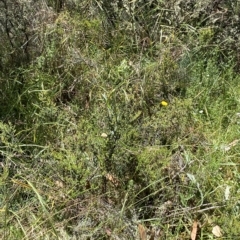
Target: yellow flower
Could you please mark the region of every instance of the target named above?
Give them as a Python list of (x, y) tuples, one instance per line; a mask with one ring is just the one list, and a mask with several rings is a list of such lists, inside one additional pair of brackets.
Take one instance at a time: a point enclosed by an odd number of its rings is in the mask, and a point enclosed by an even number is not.
[(169, 104), (165, 101), (162, 101), (160, 102), (161, 106), (167, 106)]

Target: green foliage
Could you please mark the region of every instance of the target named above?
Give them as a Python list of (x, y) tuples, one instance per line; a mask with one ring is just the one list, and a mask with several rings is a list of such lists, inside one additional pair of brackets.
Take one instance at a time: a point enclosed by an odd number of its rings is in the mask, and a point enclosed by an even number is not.
[[(239, 218), (238, 174), (239, 130), (239, 82), (237, 44), (234, 38), (238, 28), (236, 16), (239, 10), (237, 3), (219, 3), (215, 6), (207, 0), (196, 3), (189, 1), (166, 1), (134, 2), (120, 1), (116, 4), (90, 1), (48, 1), (49, 6), (43, 1), (27, 2), (17, 1), (22, 11), (18, 17), (20, 26), (28, 26), (24, 31), (17, 29), (17, 22), (12, 20), (11, 31), (3, 27), (1, 43), (0, 105), (0, 235), (2, 239), (138, 239), (137, 225), (141, 223), (159, 239), (189, 239), (193, 221), (197, 220), (202, 227), (198, 231), (199, 239), (213, 238), (212, 225), (219, 225), (223, 231), (224, 236), (234, 238), (238, 232)], [(0, 5), (11, 21), (15, 10), (4, 0), (7, 5)], [(23, 44), (28, 46), (24, 54), (18, 54)], [(33, 4), (33, 12), (29, 11), (30, 2)], [(7, 20), (1, 19), (1, 24)]]

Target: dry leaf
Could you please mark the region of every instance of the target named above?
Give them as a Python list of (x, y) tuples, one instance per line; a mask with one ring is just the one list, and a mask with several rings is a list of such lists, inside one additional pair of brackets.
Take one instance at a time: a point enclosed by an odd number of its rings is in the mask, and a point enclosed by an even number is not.
[(110, 229), (108, 228), (105, 229), (107, 235), (110, 236), (111, 236), (112, 233)]
[(55, 181), (56, 186), (60, 188), (63, 188), (64, 186), (62, 181), (57, 181), (59, 180)]
[(223, 236), (222, 235), (221, 230), (221, 228), (217, 225), (213, 227), (212, 232), (214, 235), (214, 236), (219, 237)]
[(119, 181), (116, 176), (113, 175), (109, 173), (106, 174), (106, 179), (109, 180), (116, 188), (119, 184)]
[(196, 221), (194, 221), (192, 226), (191, 239), (191, 240), (195, 240), (197, 235), (197, 230), (198, 222)]
[(138, 227), (139, 234), (140, 238), (140, 240), (147, 240), (147, 236), (145, 228), (143, 225), (139, 224)]

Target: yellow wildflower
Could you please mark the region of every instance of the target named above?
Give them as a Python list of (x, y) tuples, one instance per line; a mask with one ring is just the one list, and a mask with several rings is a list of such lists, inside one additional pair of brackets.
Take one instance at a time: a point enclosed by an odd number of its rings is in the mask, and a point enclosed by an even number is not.
[(169, 104), (165, 101), (162, 101), (160, 102), (161, 106), (165, 106), (164, 107), (168, 105)]

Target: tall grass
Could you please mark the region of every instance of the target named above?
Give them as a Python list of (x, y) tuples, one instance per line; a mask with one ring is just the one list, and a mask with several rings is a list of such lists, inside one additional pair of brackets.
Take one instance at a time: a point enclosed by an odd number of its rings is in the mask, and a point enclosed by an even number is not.
[[(227, 52), (233, 52), (237, 42), (222, 41), (229, 29), (235, 29), (236, 18), (223, 29), (217, 17), (220, 13), (225, 22), (228, 13), (223, 10), (226, 6), (231, 9), (230, 3), (222, 4), (216, 15), (207, 8), (207, 0), (191, 7), (189, 0), (182, 3), (182, 11), (172, 7), (173, 1), (152, 1), (143, 5), (139, 2), (111, 8), (115, 12), (116, 24), (112, 25), (103, 3), (92, 2), (72, 3), (67, 0), (61, 10), (50, 1), (57, 9), (57, 13), (46, 5), (41, 5), (43, 11), (34, 23), (33, 33), (41, 47), (41, 51), (35, 50), (35, 42), (31, 42), (28, 64), (17, 60), (13, 64), (6, 55), (11, 46), (0, 49), (5, 57), (2, 61), (5, 67), (0, 76), (1, 95), (0, 130), (0, 235), (2, 239), (144, 239), (146, 235), (151, 239), (189, 239), (194, 221), (198, 222), (197, 239), (212, 239), (217, 235), (212, 232), (214, 226), (220, 226), (223, 237), (233, 239), (238, 237), (239, 215), (238, 171), (239, 143), (239, 76), (237, 55), (229, 56)], [(198, 15), (197, 6), (210, 17), (205, 19)], [(31, 21), (31, 14), (20, 20)], [(44, 15), (44, 22), (37, 23)]]

